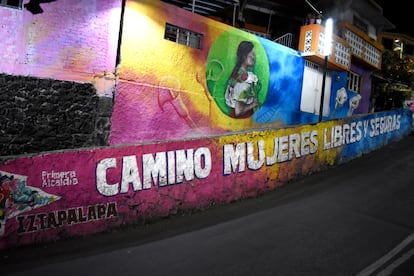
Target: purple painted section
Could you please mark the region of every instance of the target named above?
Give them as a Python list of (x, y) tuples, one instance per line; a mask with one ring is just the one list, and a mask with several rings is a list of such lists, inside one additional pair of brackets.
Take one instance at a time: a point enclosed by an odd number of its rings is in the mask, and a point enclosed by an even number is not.
[(359, 75), (360, 75), (362, 81), (361, 86), (361, 94), (360, 92), (361, 97), (362, 97), (358, 107), (357, 108), (354, 112), (354, 114), (366, 114), (370, 112), (371, 103), (370, 100), (371, 96), (372, 78), (371, 76), (372, 70), (369, 70), (357, 65), (353, 64), (351, 66), (351, 71)]
[[(209, 205), (209, 202), (228, 202), (237, 198), (255, 195), (261, 190), (265, 189), (265, 174), (246, 172), (247, 179), (242, 185), (236, 179), (235, 175), (223, 178), (221, 169), (222, 159), (221, 146), (211, 139), (158, 144), (57, 153), (48, 154), (8, 161), (0, 165), (1, 187), (0, 192), (2, 208), (1, 209), (0, 248), (4, 248), (38, 242), (43, 242), (71, 236), (95, 233), (127, 223), (135, 223), (155, 217), (167, 216), (179, 209), (190, 209)], [(165, 169), (167, 165), (166, 160), (171, 167), (175, 164), (188, 169), (182, 170), (169, 167), (168, 182), (164, 183), (161, 177), (157, 177), (157, 168)], [(134, 165), (135, 170), (124, 168)], [(160, 163), (158, 158), (168, 158)]]
[(73, 0), (61, 0), (42, 4), (43, 13), (34, 15), (24, 8), (22, 10), (3, 7), (0, 8), (0, 32), (2, 51), (2, 61), (0, 65), (0, 72), (16, 75), (27, 75), (45, 78), (50, 78), (68, 80), (92, 81), (94, 76), (103, 72), (114, 72), (115, 66), (120, 17), (121, 1), (117, 0), (100, 1), (94, 0), (87, 1)]

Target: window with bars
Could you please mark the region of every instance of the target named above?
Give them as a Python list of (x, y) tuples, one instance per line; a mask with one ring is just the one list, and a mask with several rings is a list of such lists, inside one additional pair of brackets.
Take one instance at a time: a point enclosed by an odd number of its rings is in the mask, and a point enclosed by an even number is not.
[(165, 29), (165, 31), (164, 38), (171, 41), (194, 48), (199, 49), (201, 49), (202, 45), (203, 35), (189, 30), (167, 23)]
[(355, 91), (353, 92), (360, 93), (361, 91), (361, 76), (352, 72), (349, 72), (348, 77), (347, 86), (348, 90)]
[(0, 0), (0, 6), (8, 7), (13, 8), (22, 9), (22, 0)]

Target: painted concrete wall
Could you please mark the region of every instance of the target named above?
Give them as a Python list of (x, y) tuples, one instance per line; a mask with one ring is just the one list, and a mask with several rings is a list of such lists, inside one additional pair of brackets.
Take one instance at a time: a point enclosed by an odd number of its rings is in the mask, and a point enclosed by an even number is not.
[(412, 113), (405, 109), (282, 129), (271, 129), (212, 137), (165, 142), (48, 153), (14, 159), (0, 163), (0, 248), (4, 248), (44, 242), (105, 231), (127, 224), (141, 223), (155, 218), (164, 217), (182, 211), (207, 207), (214, 203), (226, 203), (243, 198), (253, 197), (283, 185), (293, 179), (323, 170), (334, 165), (344, 163), (399, 139), (411, 132)]
[[(34, 15), (24, 8), (22, 10), (4, 7), (0, 7), (0, 32), (2, 51), (2, 60), (0, 64), (0, 72), (12, 75), (33, 76), (43, 78), (87, 82), (96, 82), (98, 93), (112, 97), (113, 92), (112, 86), (115, 69), (117, 48), (121, 9), (121, 0), (100, 1), (94, 0), (87, 1), (77, 0), (60, 0), (41, 4), (44, 13)], [(104, 79), (104, 74), (113, 79), (109, 80)]]
[[(344, 118), (357, 114), (357, 108), (359, 108), (361, 104), (361, 100), (362, 96), (356, 92), (346, 89), (347, 85), (347, 72), (343, 71), (334, 71), (331, 75), (332, 82), (330, 88), (329, 109), (329, 113), (328, 117), (324, 117), (325, 120), (329, 119), (333, 119)], [(354, 105), (353, 102), (357, 102)]]
[[(224, 24), (159, 1), (141, 0), (128, 0), (126, 4), (121, 49), (121, 62), (119, 66), (117, 88), (113, 113), (110, 140), (111, 145), (150, 141), (185, 138), (202, 137), (206, 135), (221, 134), (237, 131), (279, 127), (318, 122), (318, 114), (302, 112), (300, 108), (305, 61), (300, 52)], [(236, 64), (238, 48), (245, 40), (254, 44), (255, 61), (249, 72), (255, 77), (253, 98), (257, 100), (258, 104), (250, 115), (242, 117), (234, 117), (226, 97), (226, 91)], [(354, 92), (346, 90), (346, 72), (332, 72), (332, 91), (328, 98), (329, 113), (323, 119), (343, 118), (354, 114), (349, 112), (352, 99), (357, 96)], [(196, 49), (165, 39), (166, 23), (203, 35), (201, 49)], [(309, 99), (314, 104), (319, 103), (320, 96)]]
[[(121, 17), (121, 0), (114, 0), (105, 2), (60, 0), (42, 4), (43, 13), (34, 15), (25, 9), (19, 10), (1, 7), (0, 12), (1, 35), (7, 39), (0, 42), (7, 54), (0, 66), (0, 71), (14, 75), (22, 75), (93, 83), (99, 96), (115, 97), (109, 139), (110, 145), (197, 137), (273, 127), (282, 127), (307, 123), (317, 123), (318, 114), (304, 112), (300, 110), (304, 62), (300, 52), (173, 6), (157, 1), (141, 0), (128, 0), (126, 4), (121, 50), (121, 61), (117, 75), (116, 89), (114, 76)], [(253, 42), (256, 59), (251, 71), (257, 77), (256, 94), (258, 105), (252, 114), (243, 118), (233, 118), (225, 98), (227, 85), (236, 63), (238, 45), (243, 41)], [(191, 30), (204, 36), (201, 49), (195, 49), (164, 39), (166, 23)], [(347, 100), (338, 105), (338, 92), (346, 86), (346, 76), (333, 80), (330, 94), (329, 113), (325, 120), (349, 116), (348, 112), (353, 91), (347, 91)], [(76, 14), (76, 20), (68, 14)], [(332, 72), (336, 76), (344, 72)], [(320, 101), (316, 96), (312, 101)]]

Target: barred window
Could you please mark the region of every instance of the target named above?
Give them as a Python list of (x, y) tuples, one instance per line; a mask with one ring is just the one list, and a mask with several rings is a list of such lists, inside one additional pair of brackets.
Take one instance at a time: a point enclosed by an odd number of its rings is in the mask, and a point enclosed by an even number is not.
[(6, 7), (22, 9), (22, 0), (0, 0), (0, 6), (4, 6)]
[(361, 76), (352, 72), (349, 72), (348, 77), (347, 86), (348, 90), (350, 90), (359, 93), (361, 92)]
[(164, 38), (171, 41), (194, 48), (199, 49), (201, 49), (202, 45), (202, 43), (203, 35), (174, 25), (167, 23), (166, 24)]

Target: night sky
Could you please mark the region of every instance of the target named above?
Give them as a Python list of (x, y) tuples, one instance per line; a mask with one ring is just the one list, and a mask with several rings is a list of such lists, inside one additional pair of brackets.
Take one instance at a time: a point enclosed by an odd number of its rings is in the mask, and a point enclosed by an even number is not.
[(383, 9), (383, 15), (392, 23), (396, 26), (396, 30), (387, 30), (393, 32), (403, 33), (414, 37), (414, 28), (412, 23), (410, 19), (414, 18), (414, 13), (412, 9), (407, 6), (407, 2), (403, 2), (402, 0), (375, 0)]

